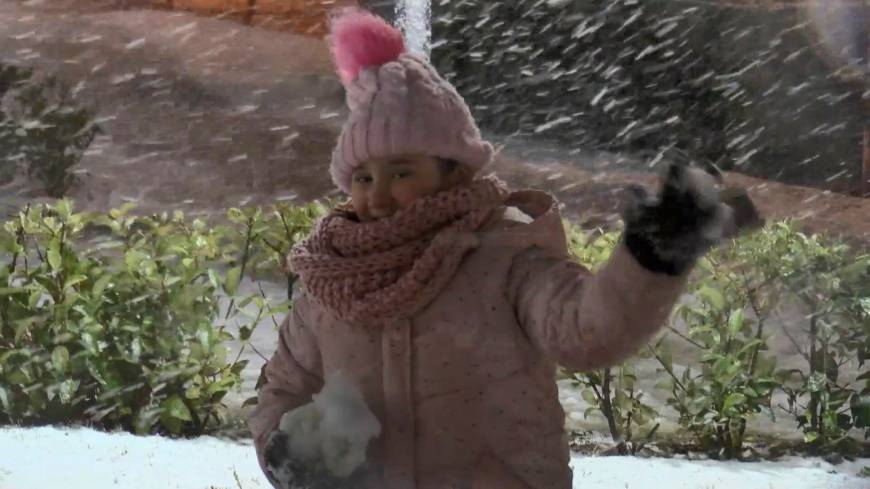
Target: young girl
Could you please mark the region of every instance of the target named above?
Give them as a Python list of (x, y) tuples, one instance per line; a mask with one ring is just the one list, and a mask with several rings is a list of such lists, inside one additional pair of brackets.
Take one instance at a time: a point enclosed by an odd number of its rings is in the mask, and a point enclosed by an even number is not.
[[(722, 237), (729, 209), (719, 202), (712, 177), (680, 165), (669, 168), (658, 198), (649, 199), (636, 188), (625, 213), (626, 234), (607, 264), (594, 275), (570, 259), (557, 203), (551, 195), (533, 190), (511, 191), (497, 178), (479, 174), (492, 161), (493, 149), (481, 136), (464, 101), (422, 56), (405, 51), (401, 34), (377, 17), (352, 9), (333, 19), (331, 43), (351, 111), (330, 164), (334, 182), (351, 200), (322, 220), (307, 239), (292, 250), (288, 261), (304, 287), (282, 327), (277, 351), (267, 365), (257, 408), (250, 421), (259, 461), (276, 488), (345, 487), (403, 489), (485, 488), (568, 489), (572, 483), (563, 412), (557, 397), (556, 364), (580, 371), (616, 365), (637, 351), (663, 325), (684, 286), (690, 266)], [(363, 467), (344, 480), (288, 451), (288, 434), (278, 431), (282, 415), (308, 406), (324, 386), (324, 379), (340, 371), (349, 380), (379, 423), (380, 433), (368, 446)]]

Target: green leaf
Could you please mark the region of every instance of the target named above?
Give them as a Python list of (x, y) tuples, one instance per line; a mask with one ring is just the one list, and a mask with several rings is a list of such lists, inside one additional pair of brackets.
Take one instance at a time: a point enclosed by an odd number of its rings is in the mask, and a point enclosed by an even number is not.
[(589, 404), (593, 406), (598, 406), (598, 401), (591, 389), (584, 389), (581, 393), (581, 397)]
[(191, 413), (184, 401), (180, 396), (174, 395), (165, 400), (162, 404), (162, 408), (165, 415), (178, 420), (185, 421), (192, 421)]
[(100, 277), (95, 283), (92, 289), (92, 296), (97, 297), (101, 296), (105, 290), (110, 284), (112, 280), (113, 276), (107, 273)]
[(215, 270), (209, 269), (207, 272), (207, 276), (209, 277), (209, 281), (212, 286), (217, 290), (221, 285), (221, 280), (219, 276)]
[(164, 279), (163, 286), (167, 288), (168, 288), (176, 284), (177, 283), (181, 282), (182, 278), (178, 276), (174, 276), (172, 277), (168, 277)]
[(140, 251), (134, 249), (125, 253), (125, 263), (127, 267), (130, 272), (137, 272), (141, 262), (147, 259), (147, 255)]
[(140, 338), (136, 336), (130, 343), (130, 361), (139, 363), (142, 351), (142, 343)]
[(725, 304), (725, 300), (722, 292), (717, 289), (704, 285), (699, 291), (699, 295), (707, 301), (714, 309), (719, 310), (724, 309)]
[(152, 407), (150, 408), (146, 408), (138, 412), (134, 420), (134, 429), (136, 433), (142, 435), (151, 433), (152, 430), (158, 419), (160, 419), (161, 413), (162, 410)]
[(619, 384), (622, 389), (630, 390), (634, 390), (636, 382), (637, 377), (633, 372), (631, 365), (627, 364), (620, 368), (619, 375)]
[(657, 344), (657, 356), (659, 361), (666, 370), (673, 371), (673, 365), (672, 354), (670, 344), (663, 340)]
[(74, 275), (69, 278), (65, 283), (65, 290), (72, 290), (73, 287), (87, 280), (87, 276), (79, 274), (80, 275)]
[(253, 301), (256, 297), (257, 296), (249, 295), (236, 304), (237, 309), (243, 309)]
[(123, 246), (124, 244), (123, 242), (116, 240), (110, 240), (101, 242), (94, 246), (93, 250), (102, 250), (118, 248)]
[(249, 362), (249, 360), (245, 359), (234, 363), (231, 367), (230, 370), (233, 374), (237, 375), (241, 375), (241, 372), (245, 369)]
[(185, 390), (185, 397), (192, 400), (200, 398), (202, 393), (200, 386), (194, 385)]
[(742, 347), (739, 351), (737, 355), (739, 357), (744, 355), (754, 349), (756, 346), (763, 345), (763, 341), (758, 339), (753, 339)]
[(19, 294), (27, 292), (27, 288), (21, 287), (8, 287), (6, 288), (0, 288), (0, 297)]
[(637, 411), (639, 412), (636, 412), (632, 421), (634, 423), (638, 426), (644, 426), (651, 420), (646, 417), (648, 416), (641, 411)]
[(14, 385), (26, 385), (30, 383), (30, 378), (29, 374), (25, 371), (19, 368), (14, 370), (7, 376), (7, 380), (9, 384)]
[(60, 199), (55, 205), (55, 209), (60, 217), (65, 221), (69, 219), (71, 215), (71, 207), (70, 202), (66, 199)]
[(34, 287), (31, 291), (30, 295), (28, 299), (28, 308), (35, 309), (40, 300), (43, 296), (44, 290), (38, 287)]
[(736, 336), (741, 330), (743, 326), (745, 317), (743, 309), (736, 309), (731, 312), (729, 319), (729, 330), (732, 336)]
[[(100, 371), (97, 366), (90, 362), (87, 363), (87, 368), (92, 377), (103, 386), (105, 386), (108, 384), (104, 377)], [(95, 351), (91, 353), (96, 353)]]
[(20, 341), (26, 333), (30, 331), (32, 325), (37, 321), (37, 317), (32, 317), (21, 320), (14, 322), (14, 339), (16, 342)]
[(2, 406), (4, 411), (10, 411), (10, 406), (9, 395), (6, 389), (0, 384), (0, 406)]
[(60, 384), (58, 393), (62, 403), (65, 404), (69, 404), (76, 392), (80, 384), (79, 380), (68, 379)]
[(732, 409), (736, 406), (745, 403), (746, 399), (747, 399), (745, 395), (741, 393), (733, 393), (727, 396), (723, 404), (723, 412), (727, 412)]
[(239, 340), (241, 341), (245, 341), (249, 340), (252, 334), (252, 328), (248, 326), (242, 326), (239, 330)]
[(857, 428), (870, 428), (870, 396), (862, 396), (854, 395), (852, 398), (850, 407), (854, 425)]
[(776, 369), (777, 361), (777, 357), (764, 355), (759, 354), (756, 361), (756, 372), (760, 375), (766, 375), (768, 376), (773, 375), (774, 370)]
[(226, 278), (224, 284), (224, 290), (229, 296), (235, 295), (239, 285), (241, 277), (241, 267), (233, 267), (227, 271)]
[(54, 368), (57, 372), (62, 374), (66, 372), (69, 364), (69, 360), (70, 356), (68, 350), (63, 346), (57, 346), (53, 351), (51, 357), (52, 364)]
[(60, 240), (57, 238), (53, 238), (51, 242), (49, 247), (47, 251), (47, 258), (50, 268), (54, 271), (60, 271), (62, 263), (62, 259), (60, 251)]
[(614, 394), (613, 401), (613, 405), (617, 410), (628, 411), (629, 407), (630, 401), (622, 390), (617, 390)]
[(827, 383), (827, 379), (824, 373), (820, 372), (815, 372), (810, 375), (807, 381), (807, 388), (809, 392), (820, 392), (825, 389)]
[(228, 392), (229, 391), (226, 389), (222, 389), (220, 390), (216, 390), (213, 394), (210, 399), (210, 402), (215, 403), (219, 403)]

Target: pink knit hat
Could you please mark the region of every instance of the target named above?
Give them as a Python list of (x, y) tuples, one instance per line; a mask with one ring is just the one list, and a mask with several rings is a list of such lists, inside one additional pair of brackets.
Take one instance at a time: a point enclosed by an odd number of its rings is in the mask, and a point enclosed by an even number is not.
[(492, 161), (493, 147), (483, 139), (467, 105), (451, 84), (442, 78), (424, 56), (407, 52), (400, 32), (375, 15), (356, 8), (347, 8), (334, 15), (331, 24), (331, 46), (339, 74), (346, 89), (346, 97), (350, 112), (332, 156), (331, 173), (334, 183), (349, 194), (353, 170), (367, 160), (405, 154), (422, 154), (456, 161), (471, 168), (475, 173)]

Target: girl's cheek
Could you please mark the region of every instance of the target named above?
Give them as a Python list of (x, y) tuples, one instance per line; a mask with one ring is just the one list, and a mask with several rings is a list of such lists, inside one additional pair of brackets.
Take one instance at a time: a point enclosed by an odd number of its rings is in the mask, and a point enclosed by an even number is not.
[(405, 207), (418, 198), (419, 191), (413, 186), (405, 184), (397, 184), (400, 186), (394, 191), (394, 195), (401, 208), (402, 207)]
[(420, 192), (426, 195), (431, 195), (437, 193), (441, 188), (445, 180), (438, 174), (430, 175), (421, 176), (420, 180), (417, 182), (420, 189)]
[(404, 207), (419, 199), (435, 194), (438, 190), (438, 182), (416, 174), (414, 177), (396, 181), (393, 185), (393, 195), (400, 207)]

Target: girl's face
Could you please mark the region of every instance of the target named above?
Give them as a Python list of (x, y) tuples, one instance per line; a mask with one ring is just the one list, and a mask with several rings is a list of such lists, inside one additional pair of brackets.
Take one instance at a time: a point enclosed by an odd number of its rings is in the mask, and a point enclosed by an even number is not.
[(369, 160), (358, 167), (352, 175), (351, 192), (352, 205), (359, 219), (364, 222), (371, 221), (390, 216), (398, 210), (407, 206), (417, 199), (429, 196), (462, 183), (464, 176), (460, 167), (452, 167), (443, 161), (433, 157), (420, 155), (406, 155), (404, 156)]

